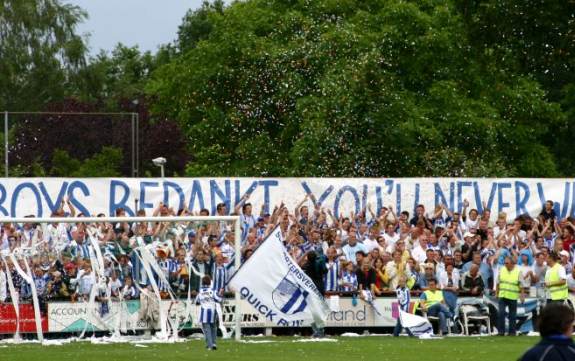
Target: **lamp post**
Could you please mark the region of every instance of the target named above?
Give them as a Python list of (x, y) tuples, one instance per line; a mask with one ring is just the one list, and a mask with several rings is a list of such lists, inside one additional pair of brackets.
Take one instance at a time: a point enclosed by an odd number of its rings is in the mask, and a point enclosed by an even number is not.
[(159, 157), (152, 160), (152, 161), (156, 166), (160, 167), (161, 173), (161, 178), (165, 178), (164, 167), (167, 161), (166, 158), (162, 157)]

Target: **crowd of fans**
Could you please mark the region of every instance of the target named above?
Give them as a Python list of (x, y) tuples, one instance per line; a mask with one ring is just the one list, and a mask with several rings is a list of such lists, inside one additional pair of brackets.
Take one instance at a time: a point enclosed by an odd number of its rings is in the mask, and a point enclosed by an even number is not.
[[(258, 215), (246, 195), (233, 210), (228, 210), (224, 202), (217, 205), (217, 215), (237, 214), (241, 217), (241, 257), (243, 262), (251, 256), (268, 233), (279, 224), (288, 253), (303, 265), (312, 253), (321, 266), (323, 279), (319, 283), (327, 294), (352, 294), (368, 289), (374, 297), (394, 294), (400, 280), (404, 279), (413, 293), (429, 290), (430, 284), (443, 291), (446, 304), (452, 308), (460, 295), (480, 296), (494, 292), (498, 273), (508, 257), (520, 268), (521, 286), (531, 297), (546, 298), (545, 276), (549, 254), (559, 255), (570, 293), (575, 293), (575, 270), (572, 263), (575, 258), (575, 218), (558, 219), (553, 210), (553, 202), (548, 200), (537, 217), (524, 214), (510, 220), (505, 213), (493, 214), (484, 206), (481, 213), (466, 201), (461, 212), (454, 212), (442, 204), (429, 211), (419, 204), (411, 215), (407, 210), (397, 214), (391, 206), (375, 210), (370, 206), (356, 214), (334, 216), (333, 212), (319, 204), (313, 195), (309, 193), (295, 209), (289, 209), (282, 203), (266, 214), (263, 206)], [(155, 277), (163, 297), (187, 297), (198, 292), (203, 274), (213, 278), (213, 289), (221, 295), (227, 292), (226, 283), (233, 272), (235, 239), (232, 224), (221, 221), (206, 222), (116, 222), (35, 224), (32, 216), (29, 223), (20, 224), (4, 223), (0, 232), (1, 265), (0, 270), (0, 302), (11, 302), (10, 282), (16, 291), (20, 302), (30, 301), (32, 289), (15, 268), (14, 259), (24, 271), (28, 262), (40, 301), (59, 300), (81, 301), (87, 300), (93, 287), (99, 287), (97, 301), (138, 299), (140, 292), (150, 286), (150, 280), (135, 249), (145, 246), (152, 251), (164, 277)], [(187, 209), (175, 210), (160, 202), (152, 216), (189, 215), (210, 215), (207, 209), (194, 213)], [(96, 277), (93, 267), (97, 254), (94, 247), (98, 247), (103, 259), (105, 281)], [(65, 200), (54, 216), (79, 216), (69, 201)], [(119, 208), (114, 216), (125, 216), (125, 211)], [(137, 216), (146, 216), (146, 211), (139, 211)]]

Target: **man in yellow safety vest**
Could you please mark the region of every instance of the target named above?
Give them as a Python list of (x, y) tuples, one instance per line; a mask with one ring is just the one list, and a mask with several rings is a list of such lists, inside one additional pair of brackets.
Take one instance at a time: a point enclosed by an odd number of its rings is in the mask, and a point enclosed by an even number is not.
[(545, 277), (545, 285), (548, 292), (547, 304), (554, 303), (564, 303), (568, 297), (567, 277), (565, 269), (560, 262), (560, 257), (556, 252), (552, 251), (549, 255), (547, 261), (548, 268)]
[(422, 293), (420, 297), (420, 305), (423, 311), (427, 313), (428, 316), (438, 317), (439, 321), (440, 334), (445, 334), (448, 332), (447, 327), (447, 319), (452, 318), (452, 315), (444, 300), (442, 290), (437, 289), (437, 280), (433, 278), (427, 281), (429, 289)]
[(498, 321), (497, 325), (498, 331), (498, 336), (504, 336), (505, 332), (506, 309), (508, 309), (509, 330), (508, 334), (511, 336), (516, 336), (516, 325), (517, 303), (518, 297), (523, 304), (524, 300), (524, 296), (523, 289), (520, 282), (520, 273), (519, 268), (515, 267), (515, 263), (511, 257), (505, 257), (505, 265), (501, 270), (497, 281), (496, 292), (499, 299), (498, 308)]

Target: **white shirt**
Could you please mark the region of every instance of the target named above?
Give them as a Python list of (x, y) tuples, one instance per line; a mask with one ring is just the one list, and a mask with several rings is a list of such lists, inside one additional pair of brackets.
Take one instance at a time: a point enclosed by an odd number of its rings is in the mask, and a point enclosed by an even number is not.
[(533, 270), (532, 266), (524, 265), (519, 265), (521, 266), (517, 266), (519, 270), (520, 274), (520, 279), (521, 287), (523, 288), (527, 288), (531, 287), (531, 278), (528, 276), (529, 272)]
[(567, 284), (568, 288), (575, 288), (575, 277), (574, 279), (573, 274), (570, 274), (567, 278)]
[(78, 275), (77, 281), (78, 283), (77, 290), (80, 295), (89, 295), (94, 284), (96, 280), (95, 277), (94, 272), (90, 272), (89, 276), (84, 274), (86, 273), (82, 270), (81, 270)]
[[(440, 270), (438, 279), (441, 290), (442, 289), (448, 286), (449, 278), (447, 272), (444, 270)], [(460, 277), (459, 270), (457, 269), (453, 269), (452, 273), (452, 277), (453, 286), (457, 288), (459, 288), (460, 284)]]
[(465, 221), (465, 225), (468, 230), (473, 229), (477, 229), (478, 227), (479, 217), (477, 217), (474, 221), (467, 217)]
[(390, 245), (394, 244), (399, 240), (400, 236), (398, 233), (394, 233), (393, 237), (386, 232), (383, 235), (384, 238), (386, 242), (386, 244)]
[(367, 238), (363, 241), (363, 245), (365, 246), (367, 253), (372, 252), (370, 251), (376, 248), (379, 248), (379, 245), (377, 241), (369, 238)]
[(423, 262), (427, 259), (426, 252), (420, 245), (416, 245), (418, 246), (414, 247), (411, 253), (412, 257), (419, 263)]
[(350, 261), (355, 265), (357, 265), (356, 256), (357, 251), (362, 251), (366, 253), (366, 248), (363, 244), (358, 242), (353, 246), (352, 246), (348, 244), (346, 245), (342, 248), (343, 254), (346, 259), (346, 260)]

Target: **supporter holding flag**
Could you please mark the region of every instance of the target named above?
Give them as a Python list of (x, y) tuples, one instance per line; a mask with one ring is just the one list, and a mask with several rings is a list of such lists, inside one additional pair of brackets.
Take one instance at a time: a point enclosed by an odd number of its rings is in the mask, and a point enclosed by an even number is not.
[(260, 246), (246, 261), (229, 281), (229, 286), (245, 298), (266, 306), (268, 311), (264, 312), (262, 307), (255, 308), (263, 315), (276, 325), (285, 326), (306, 321), (311, 321), (315, 324), (315, 328), (321, 328), (328, 316), (330, 309), (323, 296), (323, 281), (326, 270), (325, 265), (321, 261), (315, 262), (319, 258), (315, 252), (308, 252), (301, 262), (312, 277), (305, 273), (298, 264), (289, 254), (284, 246), (281, 225), (277, 225)]
[[(305, 273), (313, 282), (319, 292), (323, 295), (325, 292), (325, 287), (324, 278), (327, 272), (325, 261), (323, 255), (318, 255), (316, 251), (311, 251), (306, 254), (303, 260), (302, 269)], [(322, 323), (318, 323), (314, 321), (311, 325), (313, 332), (313, 337), (324, 337), (324, 329)]]
[[(410, 299), (410, 291), (406, 284), (408, 278), (404, 275), (400, 276), (398, 281), (398, 285), (396, 289), (396, 295), (399, 308), (401, 312), (409, 313)], [(403, 327), (401, 321), (401, 317), (398, 317), (393, 333), (393, 336), (398, 337)], [(412, 332), (407, 328), (407, 332), (409, 336), (413, 336)]]

